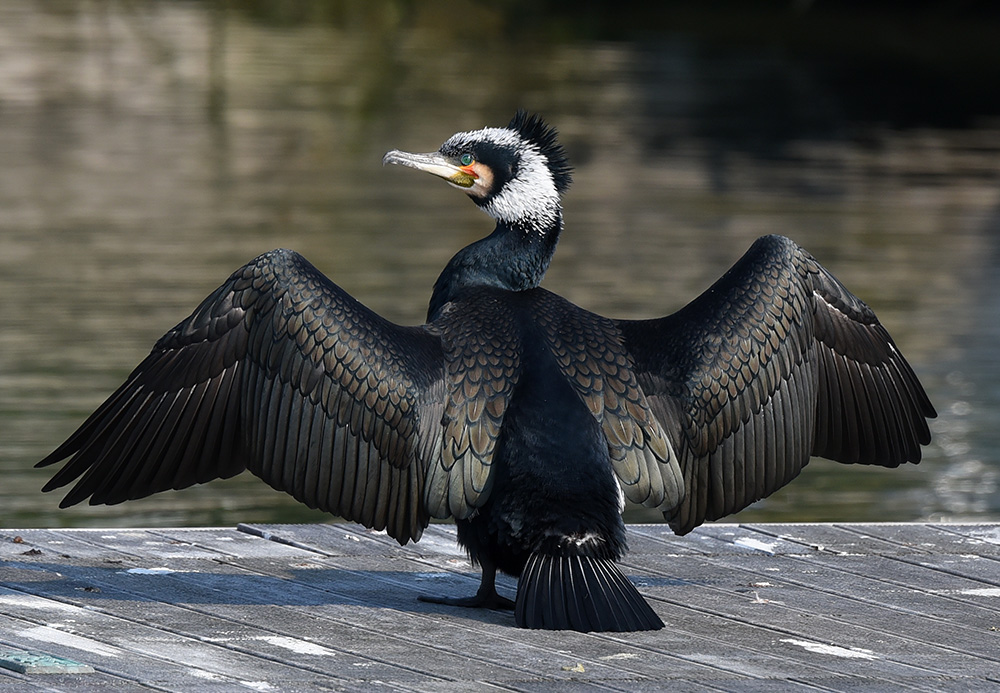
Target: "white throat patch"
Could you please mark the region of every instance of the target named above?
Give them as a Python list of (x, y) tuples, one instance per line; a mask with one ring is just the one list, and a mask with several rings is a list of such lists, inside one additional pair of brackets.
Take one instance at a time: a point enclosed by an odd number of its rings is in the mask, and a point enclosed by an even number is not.
[(473, 142), (487, 140), (504, 147), (509, 147), (519, 152), (520, 157), (516, 176), (506, 183), (501, 191), (481, 208), (492, 217), (504, 222), (525, 222), (533, 228), (549, 229), (558, 223), (561, 208), (559, 195), (545, 158), (537, 146), (522, 139), (518, 133), (505, 128), (485, 128), (480, 130), (454, 135), (446, 144), (460, 150), (467, 142), (470, 147)]

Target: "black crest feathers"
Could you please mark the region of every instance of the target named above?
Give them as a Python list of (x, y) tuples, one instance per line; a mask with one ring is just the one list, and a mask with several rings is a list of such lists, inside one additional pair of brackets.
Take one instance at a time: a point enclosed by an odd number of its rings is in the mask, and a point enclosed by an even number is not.
[(569, 163), (563, 148), (558, 142), (556, 129), (546, 124), (539, 115), (530, 113), (523, 109), (519, 109), (508, 125), (508, 128), (516, 131), (526, 140), (537, 146), (546, 159), (558, 192), (562, 195), (567, 190), (572, 181), (572, 168)]

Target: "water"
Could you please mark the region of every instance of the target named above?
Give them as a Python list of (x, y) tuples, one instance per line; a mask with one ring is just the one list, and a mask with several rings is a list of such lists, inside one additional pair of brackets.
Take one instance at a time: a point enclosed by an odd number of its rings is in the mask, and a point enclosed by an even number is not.
[[(878, 108), (870, 70), (845, 87), (839, 62), (699, 33), (689, 17), (680, 29), (659, 28), (663, 18), (612, 42), (580, 18), (571, 25), (543, 12), (516, 18), (478, 3), (304, 3), (297, 14), (265, 1), (240, 10), (213, 3), (7, 2), (0, 9), (0, 470), (0, 526), (231, 525), (241, 521), (326, 521), (250, 476), (110, 507), (57, 509), (59, 495), (38, 493), (52, 471), (31, 469), (126, 377), (157, 339), (243, 262), (276, 246), (295, 248), (371, 308), (397, 322), (420, 324), (433, 279), (456, 249), (490, 231), (490, 223), (462, 195), (427, 176), (379, 165), (387, 149), (431, 150), (454, 131), (504, 123), (519, 105), (541, 111), (559, 128), (577, 174), (565, 202), (567, 229), (544, 286), (595, 312), (618, 317), (649, 317), (672, 312), (709, 285), (762, 233), (782, 233), (797, 240), (875, 309), (921, 377), (940, 414), (922, 465), (894, 470), (852, 468), (816, 459), (794, 484), (736, 517), (741, 520), (1000, 520), (1000, 141), (995, 104), (972, 102), (967, 112)], [(916, 85), (878, 73), (883, 101), (904, 104), (922, 84), (918, 59)]]

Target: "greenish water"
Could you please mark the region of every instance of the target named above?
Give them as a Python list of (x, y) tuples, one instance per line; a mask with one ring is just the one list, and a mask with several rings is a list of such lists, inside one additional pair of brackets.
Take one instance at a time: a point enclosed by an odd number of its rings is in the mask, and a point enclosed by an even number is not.
[[(967, 38), (916, 49), (935, 21), (912, 17), (883, 45), (877, 23), (863, 22), (866, 44), (807, 39), (824, 17), (783, 13), (766, 26), (800, 40), (762, 39), (751, 28), (769, 17), (700, 16), (678, 10), (622, 13), (610, 25), (597, 4), (575, 14), (473, 3), (305, 3), (294, 13), (283, 3), (111, 2), (5, 2), (0, 9), (0, 470), (0, 526), (201, 525), (326, 520), (248, 476), (111, 507), (57, 509), (59, 495), (38, 493), (52, 471), (31, 469), (120, 383), (155, 341), (236, 268), (257, 254), (278, 246), (295, 248), (367, 305), (398, 323), (420, 323), (433, 280), (455, 250), (490, 231), (490, 223), (463, 196), (431, 179), (380, 167), (386, 149), (430, 150), (455, 131), (505, 123), (518, 106), (540, 111), (559, 128), (577, 173), (565, 203), (567, 228), (544, 286), (595, 312), (617, 317), (651, 317), (676, 310), (715, 280), (761, 234), (782, 232), (807, 248), (877, 312), (920, 375), (941, 415), (921, 466), (892, 470), (852, 468), (816, 459), (794, 484), (735, 518), (746, 521), (1000, 519), (1000, 118), (990, 98), (998, 65), (977, 59), (982, 26), (949, 19)], [(979, 91), (967, 81), (970, 62), (985, 70)]]

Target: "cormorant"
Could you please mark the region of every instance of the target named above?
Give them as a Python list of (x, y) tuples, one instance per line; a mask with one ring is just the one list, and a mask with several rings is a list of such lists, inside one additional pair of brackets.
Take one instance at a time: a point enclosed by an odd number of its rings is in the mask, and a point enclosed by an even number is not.
[[(432, 154), (387, 153), (383, 161), (430, 172), (462, 190), (497, 223), (493, 233), (456, 253), (435, 283), (424, 326), (397, 326), (367, 309), (293, 251), (272, 250), (239, 269), (188, 317), (164, 335), (121, 387), (39, 466), (71, 458), (44, 487), (45, 492), (76, 482), (61, 504), (111, 504), (250, 471), (308, 505), (386, 532), (402, 544), (419, 538), (430, 518), (456, 518), (459, 541), (482, 570), (482, 583), (474, 598), (428, 600), (457, 605), (514, 608), (519, 627), (621, 632), (662, 628), (662, 622), (616, 565), (627, 548), (621, 512), (627, 499), (660, 510), (677, 534), (737, 511), (783, 487), (816, 455), (843, 462), (889, 466), (919, 461), (935, 411), (912, 370), (872, 311), (794, 242), (781, 236), (761, 237), (719, 281), (676, 314), (652, 320), (615, 320), (593, 314), (539, 287), (563, 227), (561, 200), (572, 175), (554, 130), (522, 110), (505, 126), (455, 134)], [(516, 604), (496, 594), (496, 570), (519, 576)]]

